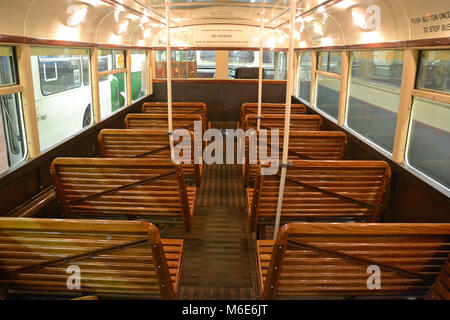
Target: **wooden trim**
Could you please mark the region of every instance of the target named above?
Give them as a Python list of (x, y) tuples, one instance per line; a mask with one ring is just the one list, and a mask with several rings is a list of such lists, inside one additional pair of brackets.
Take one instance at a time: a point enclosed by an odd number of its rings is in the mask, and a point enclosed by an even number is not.
[[(4, 34), (0, 34), (0, 43), (11, 44), (27, 44), (32, 45), (55, 46), (69, 47), (90, 48), (121, 49), (146, 50), (165, 50), (165, 47), (152, 47), (142, 46), (120, 45), (101, 43), (74, 41), (58, 40), (37, 38), (11, 35)], [(450, 38), (446, 37), (441, 38), (410, 40), (374, 43), (319, 47), (295, 48), (294, 51), (313, 51), (358, 50), (370, 49), (393, 48), (422, 48), (437, 46), (450, 46)], [(172, 50), (209, 50), (213, 51), (228, 50), (258, 51), (260, 47), (172, 47)], [(264, 48), (264, 51), (287, 52), (288, 48)]]
[(3, 216), (10, 217), (34, 217), (40, 211), (49, 205), (49, 204), (56, 199), (56, 194), (55, 189), (53, 185), (50, 186), (29, 200), (8, 212)]
[(127, 105), (131, 105), (132, 103), (132, 94), (131, 75), (131, 50), (126, 50), (126, 57), (125, 55), (126, 63), (126, 85)]
[(123, 73), (127, 73), (127, 68), (123, 68), (119, 69), (116, 69), (107, 71), (99, 72), (98, 73), (98, 77), (102, 77), (107, 76), (113, 74)]
[(34, 158), (40, 155), (40, 145), (35, 101), (33, 80), (32, 75), (31, 57), (29, 45), (20, 45), (16, 47), (18, 72), (20, 82), (19, 84), (23, 87), (22, 98), (22, 106), (26, 131), (26, 137), (28, 149), (28, 157)]
[(398, 41), (386, 42), (374, 43), (360, 44), (344, 45), (334, 46), (318, 47), (296, 48), (295, 51), (325, 51), (348, 50), (365, 50), (397, 48), (397, 49), (404, 48), (423, 48), (439, 46), (450, 46), (450, 37), (441, 37), (443, 38), (425, 39), (412, 40)]
[[(199, 47), (193, 46), (195, 47), (171, 47), (171, 50), (180, 51), (192, 51), (196, 50), (209, 51), (234, 51), (232, 50), (239, 51), (259, 51), (259, 47)], [(265, 47), (264, 46), (263, 51), (267, 52), (265, 51), (271, 52), (269, 51), (278, 52), (288, 52), (288, 48), (274, 48)], [(164, 51), (167, 49), (164, 47), (151, 47), (152, 50), (157, 51)]]
[(100, 96), (99, 89), (98, 55), (98, 49), (94, 47), (91, 51), (90, 55), (91, 75), (92, 97), (93, 109), (94, 123), (100, 123), (101, 119)]
[(318, 74), (332, 78), (338, 79), (341, 80), (342, 76), (343, 75), (338, 74), (325, 71), (317, 69), (316, 70), (316, 74)]
[(118, 45), (103, 43), (84, 42), (78, 41), (55, 40), (51, 39), (45, 39), (19, 36), (0, 34), (0, 43), (19, 44), (50, 46), (74, 47), (83, 48), (93, 48), (116, 49), (124, 49), (147, 50), (153, 47), (134, 46), (126, 45)]
[(314, 108), (315, 102), (316, 80), (317, 62), (318, 55), (316, 51), (313, 51), (312, 54), (312, 63), (311, 74), (310, 93), (310, 106)]
[[(173, 84), (174, 83), (190, 83), (195, 82), (208, 83), (243, 83), (256, 84), (258, 83), (258, 79), (219, 79), (197, 78), (182, 78), (180, 79), (172, 79)], [(264, 80), (263, 78), (263, 84), (285, 84), (288, 82), (285, 80)], [(167, 82), (166, 78), (159, 78), (153, 80), (153, 83), (165, 83)]]
[(154, 64), (154, 60), (153, 58), (154, 56), (152, 51), (148, 50), (146, 60), (147, 58), (147, 94), (150, 95), (153, 93), (153, 76)]
[(404, 162), (405, 153), (408, 131), (411, 112), (412, 96), (412, 90), (414, 89), (416, 77), (418, 61), (419, 51), (414, 49), (407, 49), (404, 53), (402, 77), (401, 83), (400, 98), (397, 118), (392, 155), (392, 159), (397, 162), (402, 163)]
[(411, 93), (412, 95), (430, 100), (450, 104), (450, 95), (448, 94), (426, 90), (420, 89), (412, 89)]
[(343, 126), (345, 122), (345, 118), (347, 103), (347, 93), (349, 77), (349, 63), (350, 55), (349, 51), (342, 51), (342, 59), (341, 72), (340, 93), (339, 98), (338, 115), (337, 120), (339, 125)]
[(12, 85), (8, 86), (0, 87), (0, 96), (7, 95), (15, 93), (23, 92), (23, 86), (19, 85)]

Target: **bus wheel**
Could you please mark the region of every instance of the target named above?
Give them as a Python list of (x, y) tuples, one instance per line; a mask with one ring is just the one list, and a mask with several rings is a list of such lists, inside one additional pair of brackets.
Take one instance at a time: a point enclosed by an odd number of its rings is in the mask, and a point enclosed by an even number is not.
[(83, 128), (91, 124), (92, 120), (91, 113), (91, 104), (89, 104), (85, 110), (83, 117)]

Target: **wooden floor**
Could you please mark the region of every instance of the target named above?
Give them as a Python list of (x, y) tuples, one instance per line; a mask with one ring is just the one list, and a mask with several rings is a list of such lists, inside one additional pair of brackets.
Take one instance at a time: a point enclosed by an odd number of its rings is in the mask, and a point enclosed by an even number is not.
[[(185, 242), (184, 262), (183, 266), (179, 297), (181, 299), (256, 299), (256, 274), (255, 238), (247, 232), (245, 202), (245, 195), (240, 165), (214, 164), (204, 166), (203, 172), (202, 185), (197, 194), (196, 205), (193, 225), (191, 233), (185, 232), (182, 226), (173, 227), (163, 237), (183, 238)], [(214, 123), (214, 128), (233, 127), (228, 123)]]

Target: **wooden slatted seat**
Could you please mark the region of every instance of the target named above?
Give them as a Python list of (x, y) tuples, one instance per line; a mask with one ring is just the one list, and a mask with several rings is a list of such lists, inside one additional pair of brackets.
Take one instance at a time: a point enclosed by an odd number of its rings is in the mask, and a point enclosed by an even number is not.
[[(344, 222), (348, 221), (357, 222), (375, 222), (379, 220), (391, 173), (389, 165), (383, 161), (294, 160), (293, 160), (287, 168), (281, 218), (282, 224), (294, 221), (327, 221)], [(259, 171), (254, 188), (247, 188), (248, 214), (250, 230), (255, 231), (257, 226), (263, 226), (267, 224), (274, 225), (280, 180), (280, 169), (277, 175), (263, 175)]]
[[(167, 114), (135, 114), (129, 113), (125, 118), (125, 129), (140, 129), (163, 130), (167, 131), (168, 127), (168, 118)], [(202, 122), (202, 117), (197, 114), (172, 114), (172, 124), (173, 130), (180, 129), (185, 129), (190, 131), (194, 131), (194, 122), (198, 121)], [(203, 148), (207, 145), (203, 140), (203, 134), (209, 129), (202, 124), (202, 136), (198, 137), (194, 136), (195, 139), (202, 139), (201, 143), (197, 144)]]
[(185, 231), (190, 231), (194, 210), (196, 187), (186, 187), (183, 173), (182, 165), (175, 165), (165, 160), (157, 159), (131, 159), (119, 158), (115, 159), (97, 158), (58, 158), (53, 161), (50, 168), (56, 189), (57, 198), (66, 218), (84, 217), (97, 218), (101, 217), (110, 218), (146, 219), (153, 223), (171, 224), (184, 223)]
[[(207, 109), (206, 104), (202, 102), (172, 102), (172, 114), (197, 114), (201, 115), (202, 119), (202, 125), (207, 129), (211, 127), (208, 120)], [(168, 102), (145, 102), (142, 106), (142, 112), (149, 114), (159, 114), (168, 115)]]
[(427, 300), (450, 300), (450, 255), (449, 255), (446, 262), (441, 271), (439, 275), (427, 296)]
[[(169, 141), (169, 137), (165, 130), (111, 129), (104, 129), (99, 132), (98, 139), (101, 151), (102, 157), (107, 158), (141, 158), (164, 159), (169, 162), (171, 158)], [(202, 170), (202, 157), (197, 161), (199, 164), (194, 164), (194, 139), (191, 131), (191, 164), (183, 164), (183, 171), (186, 177), (194, 178), (198, 187), (200, 187)], [(175, 144), (182, 142), (182, 138), (180, 141), (175, 141)]]
[[(257, 249), (260, 293), (262, 299), (314, 297), (315, 299), (344, 297), (349, 298), (424, 298), (446, 261), (450, 250), (450, 224), (402, 223), (291, 223), (280, 228), (276, 241), (270, 240), (257, 240)], [(374, 275), (377, 266), (379, 270), (380, 288), (374, 287), (376, 281), (368, 278)]]
[[(173, 299), (177, 298), (183, 259), (183, 239), (161, 239), (157, 226), (143, 221), (120, 221), (22, 218), (0, 218), (0, 286), (7, 295), (52, 295), (73, 297), (83, 295), (94, 295), (102, 298), (154, 298)], [(80, 283), (79, 289), (69, 277), (76, 274), (68, 269), (69, 265), (79, 267)], [(68, 283), (72, 285), (69, 290)]]
[[(347, 142), (347, 137), (343, 132), (339, 131), (290, 131), (289, 138), (289, 149), (288, 158), (291, 160), (297, 159), (318, 160), (340, 160), (344, 159)], [(250, 179), (255, 179), (258, 171), (258, 164), (249, 164), (249, 158), (248, 154), (249, 146), (249, 142), (247, 138), (245, 150), (246, 154), (243, 169), (244, 182), (247, 187), (250, 183)], [(258, 145), (267, 146), (262, 151), (267, 155), (271, 154), (270, 149), (271, 145), (270, 134), (260, 137), (259, 133), (255, 133)], [(282, 140), (283, 132), (280, 132), (279, 151), (280, 159), (282, 154), (283, 146)]]
[[(322, 124), (322, 118), (318, 115), (291, 115), (290, 130), (293, 131), (320, 131)], [(260, 128), (263, 129), (275, 129), (284, 130), (285, 117), (284, 114), (268, 114), (262, 116)], [(250, 114), (245, 117), (244, 122), (243, 130), (245, 131), (251, 128), (256, 130), (257, 126), (257, 115), (253, 114)]]
[[(261, 103), (261, 115), (272, 114), (285, 114), (286, 104), (282, 103)], [(240, 118), (238, 123), (238, 127), (243, 128), (245, 117), (249, 114), (253, 114), (257, 115), (258, 109), (258, 103), (245, 103), (241, 105)], [(291, 114), (306, 114), (306, 106), (302, 104), (291, 104)]]

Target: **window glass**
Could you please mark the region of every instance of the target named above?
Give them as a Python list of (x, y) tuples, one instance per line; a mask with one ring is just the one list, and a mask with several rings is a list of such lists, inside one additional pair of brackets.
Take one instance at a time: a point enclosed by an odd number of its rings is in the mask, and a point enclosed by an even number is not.
[[(195, 51), (191, 50), (189, 51), (171, 51), (171, 56), (172, 78), (213, 78), (215, 75), (215, 51)], [(156, 71), (156, 78), (166, 78), (167, 67), (166, 64), (166, 51), (155, 51)]]
[(406, 156), (407, 164), (420, 171), (446, 187), (450, 189), (450, 150), (449, 146), (450, 136), (450, 104), (428, 100), (423, 98), (415, 97), (413, 102)]
[(340, 80), (335, 78), (330, 77), (319, 74), (317, 74), (316, 97), (316, 107), (320, 109), (333, 118), (337, 119), (338, 114), (338, 110), (340, 87)]
[(127, 101), (126, 82), (126, 73), (119, 73), (115, 74), (111, 74), (104, 77), (104, 81), (99, 81), (100, 107), (101, 119), (105, 119), (109, 115), (121, 108), (125, 106)]
[[(229, 78), (236, 79), (259, 79), (259, 51), (229, 51), (228, 55), (229, 71)], [(287, 53), (283, 52), (263, 52), (263, 79), (285, 80), (286, 78)]]
[(82, 82), (81, 75), (81, 60), (80, 56), (38, 56), (39, 70), (39, 76), (42, 94), (45, 96), (79, 87), (80, 87)]
[(17, 84), (17, 79), (14, 60), (13, 51), (12, 47), (0, 47), (0, 86), (10, 85)]
[(298, 96), (309, 103), (310, 99), (311, 76), (312, 68), (312, 52), (301, 52), (299, 59), (299, 71), (297, 74), (297, 86), (298, 90), (297, 92)]
[(0, 173), (9, 167), (25, 159), (26, 155), (26, 148), (24, 128), (22, 120), (23, 119), (21, 111), (20, 98), (19, 93), (1, 96), (0, 97), (0, 113), (1, 117), (0, 126)]
[(100, 72), (109, 71), (117, 69), (121, 69), (126, 67), (125, 60), (125, 51), (121, 50), (98, 50), (98, 71)]
[(351, 68), (348, 92), (346, 125), (386, 150), (392, 153), (398, 109), (400, 97), (400, 90), (403, 66), (403, 52), (399, 50), (383, 50), (381, 51), (355, 51), (351, 53)]
[(417, 86), (420, 90), (420, 88), (450, 93), (450, 49), (445, 50), (429, 50), (421, 52), (420, 65)]
[(147, 95), (148, 82), (147, 77), (147, 53), (144, 51), (133, 51), (131, 54), (131, 75), (132, 97), (132, 101), (136, 101), (138, 99)]
[(64, 139), (78, 132), (92, 123), (92, 101), (89, 70), (89, 51), (84, 49), (33, 47), (31, 51), (31, 59), (38, 127), (41, 150), (49, 148)]
[(342, 53), (340, 52), (335, 51), (331, 52), (319, 52), (318, 55), (318, 64), (317, 68), (320, 70), (329, 72), (339, 74), (341, 73), (342, 57)]
[(196, 55), (197, 63), (197, 77), (200, 78), (215, 78), (216, 70), (216, 51), (211, 51), (206, 50), (202, 51), (197, 51)]

